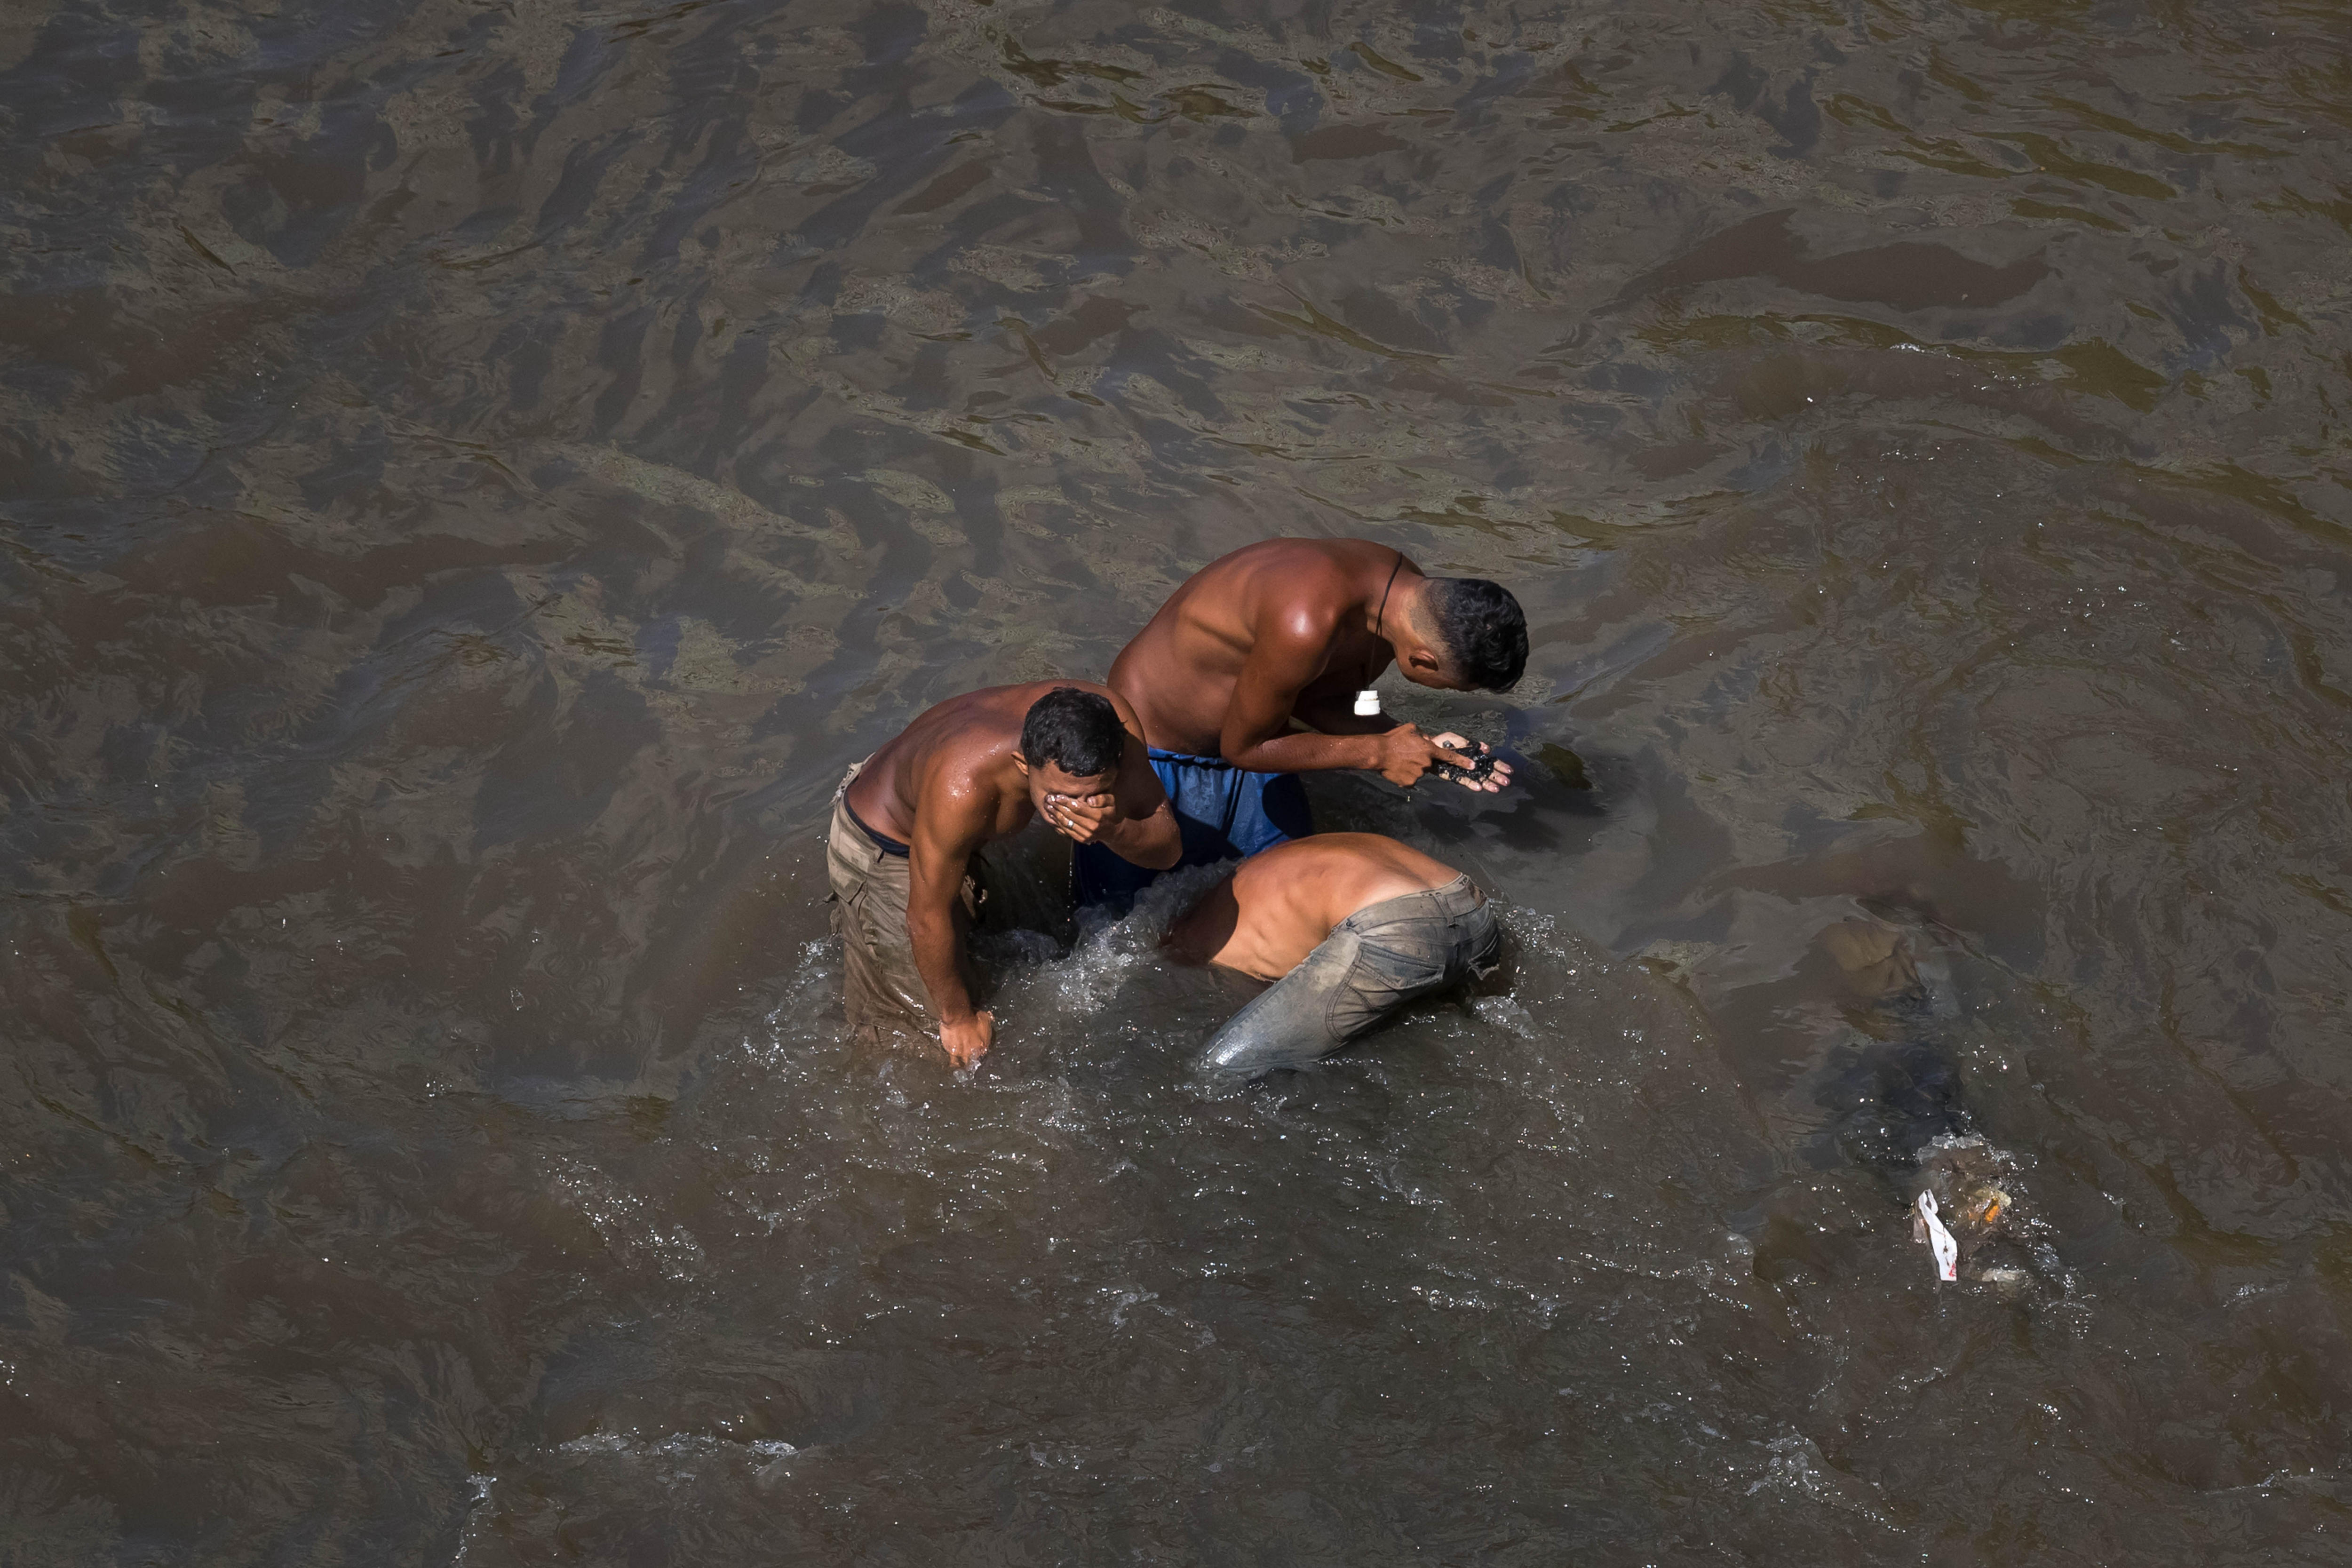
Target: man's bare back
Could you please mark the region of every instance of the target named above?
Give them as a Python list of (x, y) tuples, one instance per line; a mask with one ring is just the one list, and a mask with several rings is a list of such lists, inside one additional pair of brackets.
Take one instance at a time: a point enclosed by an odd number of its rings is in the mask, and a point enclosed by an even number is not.
[(1024, 722), (1034, 702), (1054, 689), (1067, 687), (1095, 693), (1111, 700), (1122, 721), (1133, 732), (1140, 733), (1133, 710), (1113, 689), (1097, 683), (1075, 680), (1048, 680), (980, 689), (942, 702), (924, 711), (867, 761), (849, 790), (849, 805), (866, 824), (893, 837), (912, 843), (927, 799), (936, 809), (952, 813), (959, 824), (981, 826), (982, 842), (1017, 833), (1035, 814), (1024, 779), (1013, 766)]
[(1403, 844), (1377, 834), (1319, 835), (1276, 846), (1248, 858), (1172, 926), (1163, 942), (1181, 960), (1211, 963), (1274, 983), (1217, 1031), (1203, 1058), (1204, 1066), (1218, 1073), (1249, 1079), (1277, 1068), (1307, 1067), (1365, 1034), (1407, 1003), (1488, 974), (1499, 961), (1502, 935), (1496, 911), (1467, 877)]
[(1445, 886), (1461, 876), (1456, 870), (1392, 838), (1371, 833), (1328, 833), (1281, 844), (1241, 862), (1234, 872), (1171, 926), (1162, 942), (1185, 962), (1217, 965), (1270, 982), (1289, 973), (1343, 921), (1364, 908), (1391, 899)]
[[(1473, 689), (1479, 684), (1443, 644), (1426, 602), (1433, 581), (1398, 550), (1366, 540), (1277, 539), (1249, 546), (1211, 563), (1179, 588), (1112, 665), (1108, 684), (1132, 706), (1150, 744), (1166, 751), (1214, 758), (1259, 773), (1286, 773), (1348, 768), (1376, 770), (1408, 786), (1437, 762), (1472, 763), (1459, 736), (1424, 737), (1412, 726), (1353, 712), (1353, 699), (1394, 661), (1410, 681), (1442, 689)], [(1493, 779), (1465, 786), (1492, 791), (1508, 782), (1508, 768), (1500, 766)], [(1316, 732), (1293, 732), (1294, 717)]]

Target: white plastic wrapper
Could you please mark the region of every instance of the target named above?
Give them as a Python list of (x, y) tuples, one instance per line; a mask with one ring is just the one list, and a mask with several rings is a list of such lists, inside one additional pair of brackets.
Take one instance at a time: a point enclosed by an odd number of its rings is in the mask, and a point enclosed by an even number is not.
[(1938, 1279), (1951, 1281), (1957, 1279), (1958, 1244), (1938, 1216), (1938, 1205), (1933, 1192), (1922, 1191), (1917, 1197), (1917, 1211), (1934, 1256)]

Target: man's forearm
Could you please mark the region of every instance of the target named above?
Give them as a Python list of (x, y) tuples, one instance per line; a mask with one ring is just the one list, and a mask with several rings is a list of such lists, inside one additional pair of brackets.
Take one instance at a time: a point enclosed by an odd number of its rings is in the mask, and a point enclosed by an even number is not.
[(1381, 755), (1380, 735), (1330, 735), (1310, 732), (1291, 732), (1273, 736), (1245, 749), (1226, 752), (1226, 761), (1253, 772), (1284, 773), (1352, 769), (1378, 769)]
[(1311, 706), (1303, 702), (1293, 710), (1294, 721), (1323, 734), (1336, 736), (1378, 735), (1393, 727), (1400, 721), (1386, 714), (1357, 715), (1349, 705), (1318, 700)]
[(1173, 810), (1164, 805), (1149, 816), (1139, 819), (1122, 819), (1106, 825), (1096, 833), (1094, 840), (1131, 863), (1150, 869), (1170, 869), (1182, 858), (1181, 835)]
[(973, 1014), (972, 1001), (963, 977), (959, 939), (951, 914), (941, 912), (919, 913), (909, 908), (908, 925), (916, 966), (929, 995), (935, 1017), (942, 1021), (961, 1021)]

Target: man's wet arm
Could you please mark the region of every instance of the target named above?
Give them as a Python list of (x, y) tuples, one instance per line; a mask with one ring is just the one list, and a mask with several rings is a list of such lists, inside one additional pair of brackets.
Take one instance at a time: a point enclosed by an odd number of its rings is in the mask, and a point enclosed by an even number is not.
[(1309, 682), (1320, 672), (1323, 652), (1294, 640), (1261, 646), (1255, 650), (1236, 682), (1219, 739), (1223, 756), (1235, 765), (1263, 772), (1299, 772), (1376, 766), (1377, 751), (1364, 736), (1286, 732)]
[(1140, 821), (1149, 819), (1168, 802), (1164, 788), (1149, 758), (1149, 748), (1140, 737), (1131, 733), (1122, 754), (1119, 772), (1115, 786), (1119, 816), (1129, 820)]
[(929, 996), (934, 1016), (941, 1020), (961, 1020), (975, 1010), (962, 975), (961, 953), (953, 914), (969, 857), (956, 856), (950, 864), (939, 864), (944, 857), (926, 857), (919, 847), (913, 849), (907, 920), (916, 966)]
[(1378, 768), (1381, 762), (1379, 735), (1328, 735), (1307, 730), (1276, 735), (1246, 747), (1226, 746), (1224, 759), (1237, 766), (1262, 773), (1291, 773)]
[(956, 808), (960, 802), (934, 797), (926, 800), (910, 843), (909, 888), (908, 923), (917, 967), (931, 997), (936, 1016), (959, 1020), (973, 1013), (972, 1001), (965, 983), (954, 914), (970, 860), (984, 837), (982, 825)]
[(1320, 694), (1301, 697), (1294, 710), (1293, 718), (1319, 732), (1329, 735), (1366, 735), (1381, 733), (1394, 726), (1396, 720), (1383, 715), (1360, 716), (1353, 711), (1352, 700)]

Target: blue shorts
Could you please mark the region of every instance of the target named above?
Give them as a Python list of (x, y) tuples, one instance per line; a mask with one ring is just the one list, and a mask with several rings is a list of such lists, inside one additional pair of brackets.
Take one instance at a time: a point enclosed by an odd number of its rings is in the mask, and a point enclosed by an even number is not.
[[(1313, 832), (1310, 810), (1301, 784), (1296, 774), (1257, 773), (1238, 768), (1222, 759), (1150, 748), (1150, 761), (1176, 813), (1182, 838), (1181, 868), (1244, 857)], [(1097, 844), (1076, 846), (1072, 865), (1076, 900), (1080, 908), (1108, 906), (1123, 913), (1160, 872), (1134, 865)]]

